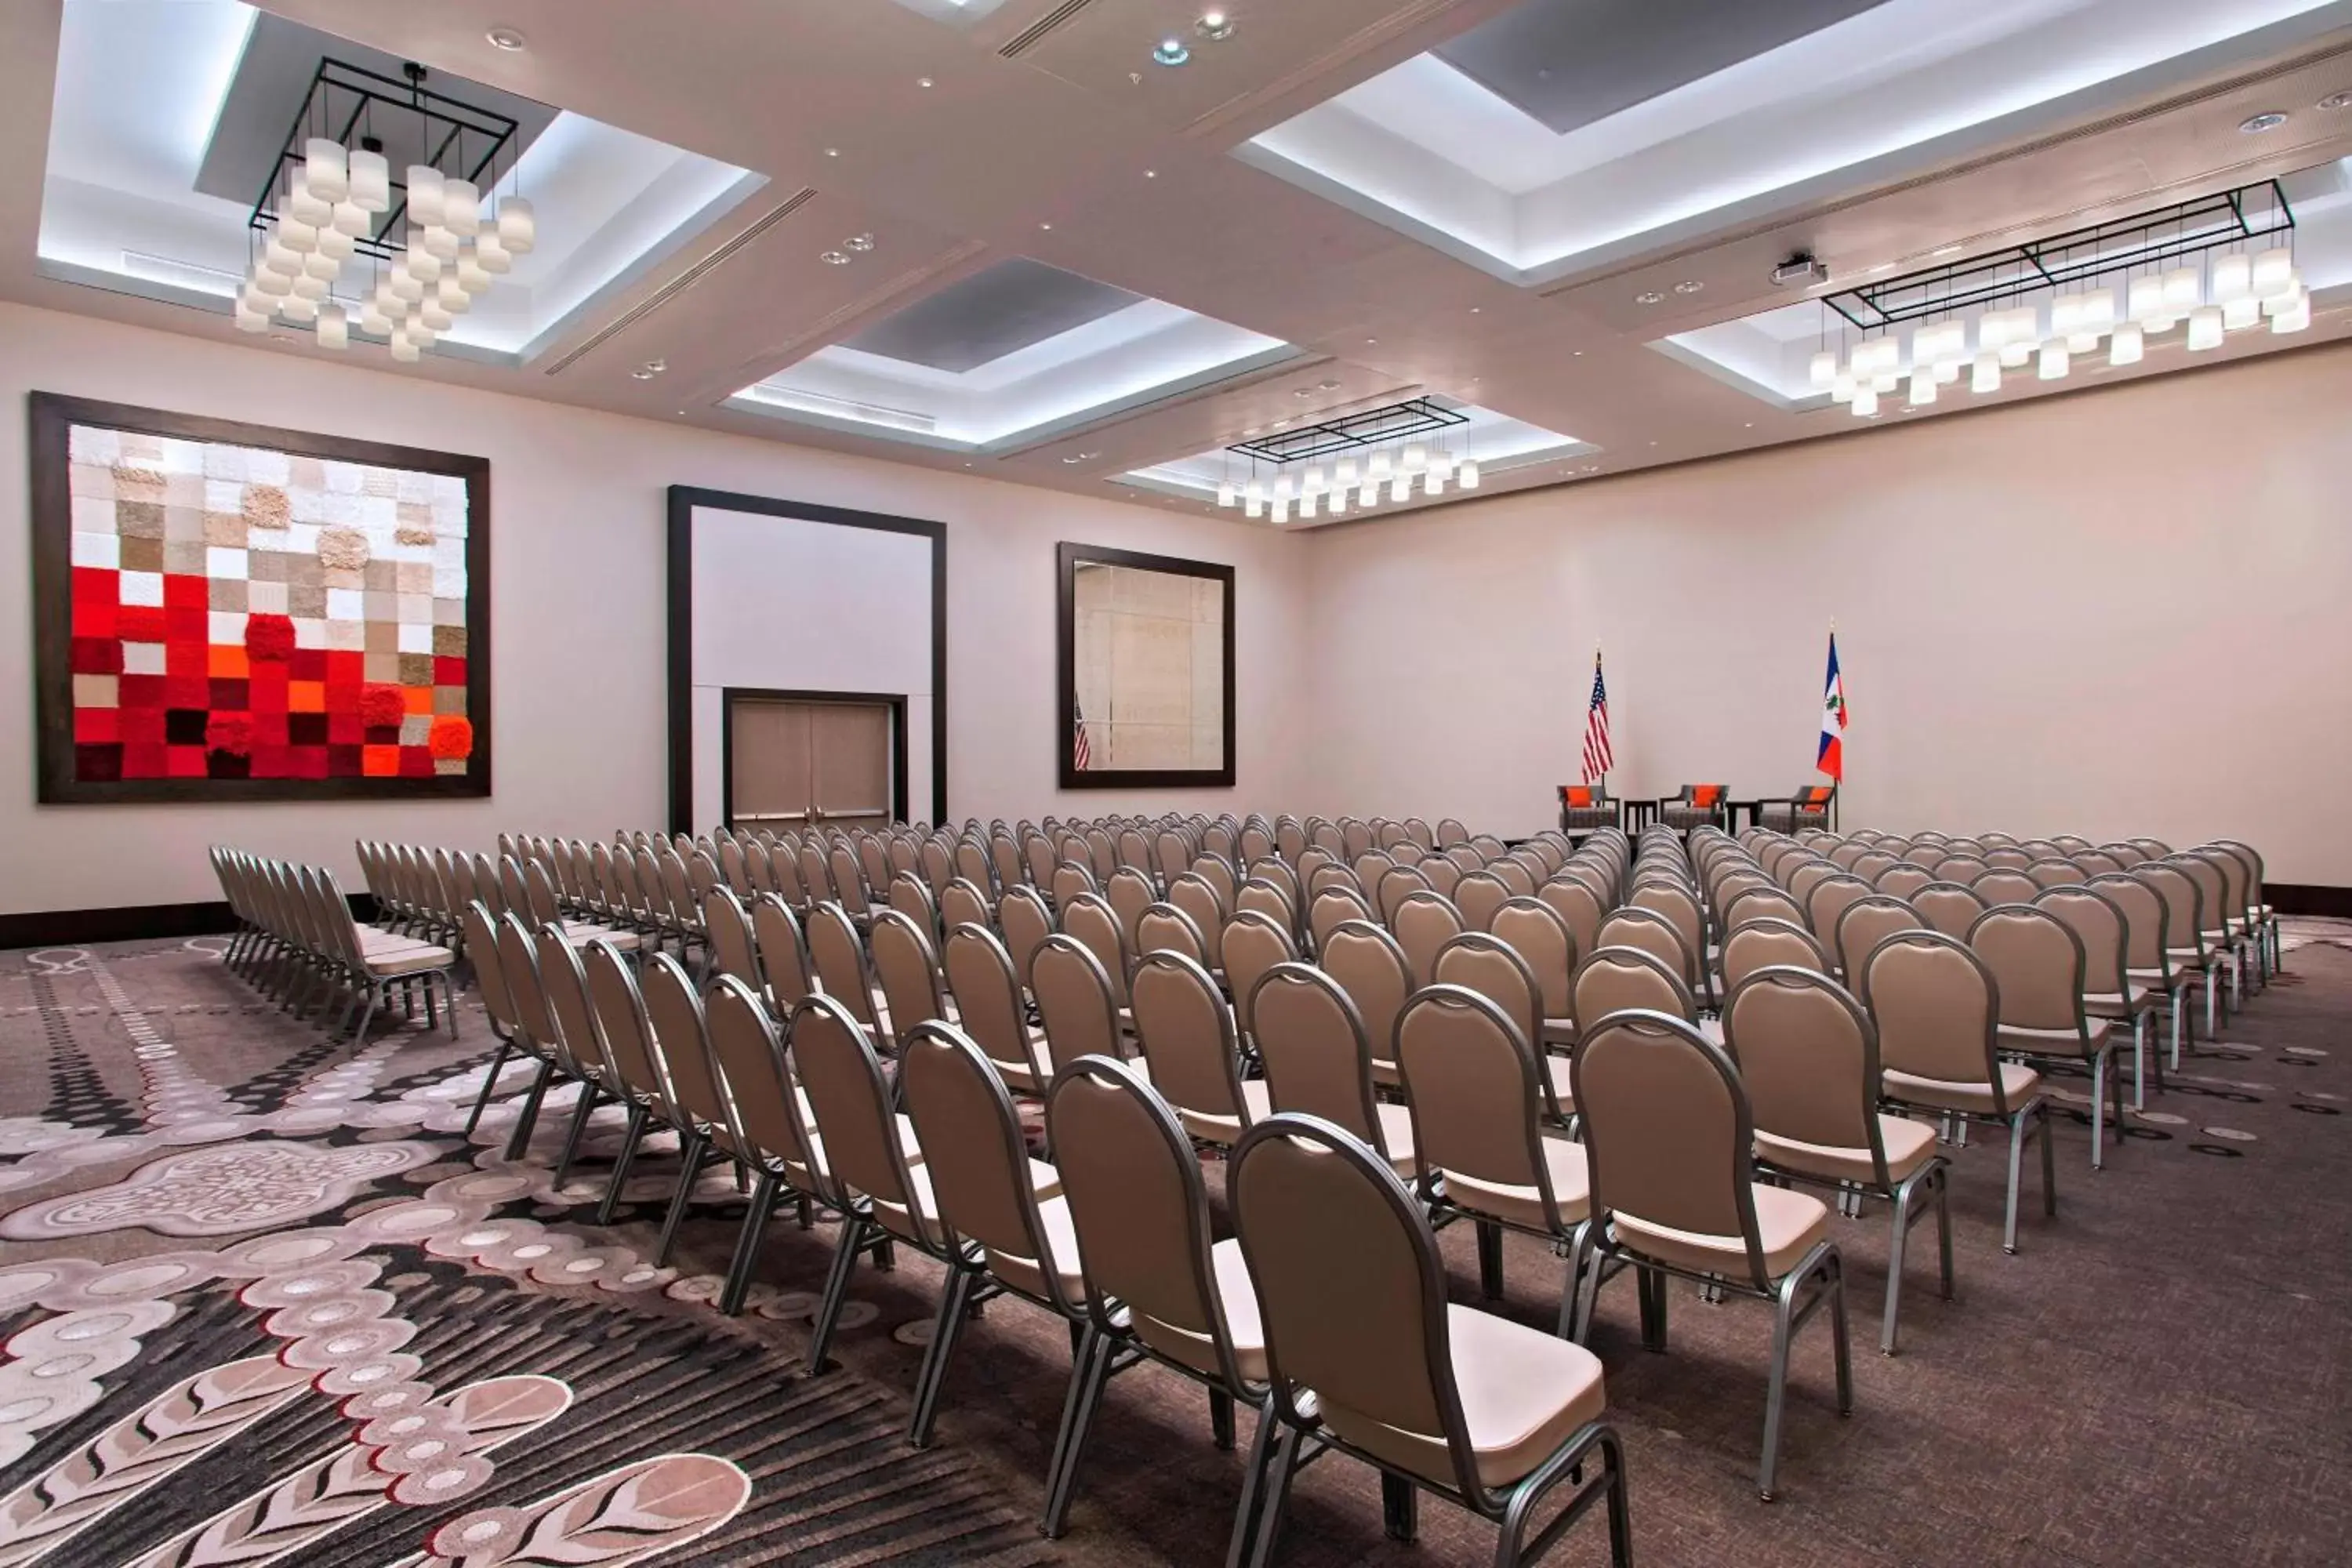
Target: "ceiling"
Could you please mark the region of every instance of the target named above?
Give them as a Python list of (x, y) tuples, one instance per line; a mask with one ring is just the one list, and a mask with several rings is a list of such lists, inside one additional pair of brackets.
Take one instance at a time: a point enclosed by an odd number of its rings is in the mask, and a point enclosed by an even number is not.
[[(269, 0), (268, 29), (229, 0), (15, 0), (0, 27), (0, 297), (223, 339), (236, 335), (215, 276), (242, 269), (243, 211), (201, 188), (205, 152), (253, 102), (247, 49), (282, 20), (556, 110), (524, 158), (544, 243), (453, 337), (410, 366), (356, 342), (348, 358), (396, 373), (1207, 514), (1225, 447), (1259, 434), (1424, 395), (1469, 412), (1487, 495), (1868, 427), (1802, 386), (1814, 292), (1769, 277), (1793, 252), (1818, 255), (1833, 289), (2275, 176), (2294, 192), (2315, 315), (2302, 334), (2242, 333), (2196, 357), (2154, 340), (2143, 363), (1885, 412), (1890, 424), (2262, 353), (2352, 332), (2352, 0), (1782, 0), (1770, 6), (1656, 0), (1237, 0), (1223, 40), (1198, 31), (1199, 0), (674, 0), (656, 7), (619, 0)], [(292, 327), (241, 341), (289, 354), (331, 354)], [(1456, 500), (1452, 491), (1344, 515), (1347, 527)], [(1187, 63), (1153, 62), (1172, 39)]]

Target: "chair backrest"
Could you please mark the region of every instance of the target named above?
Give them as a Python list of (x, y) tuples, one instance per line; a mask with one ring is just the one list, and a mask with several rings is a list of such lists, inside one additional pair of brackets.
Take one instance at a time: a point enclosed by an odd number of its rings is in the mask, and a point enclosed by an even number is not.
[(2154, 885), (2126, 870), (2095, 875), (2085, 883), (2086, 889), (2111, 902), (2124, 921), (2127, 969), (2154, 977), (2158, 989), (2168, 990), (2170, 979), (2166, 905)]
[(1370, 906), (1353, 888), (1335, 887), (1326, 889), (1315, 895), (1309, 907), (1308, 928), (1317, 954), (1320, 954), (1329, 932), (1339, 924), (1351, 921), (1372, 921), (1376, 917)]
[(1898, 862), (1883, 869), (1873, 881), (1873, 888), (1879, 893), (1906, 900), (1912, 895), (1936, 879), (1932, 869), (1919, 863)]
[(751, 918), (734, 890), (723, 886), (712, 889), (703, 899), (703, 922), (715, 973), (735, 976), (758, 991), (765, 985)]
[(1622, 1010), (1655, 1011), (1694, 1020), (1697, 1011), (1689, 986), (1668, 963), (1643, 948), (1602, 946), (1587, 954), (1580, 963), (1571, 985), (1571, 1014), (1581, 1031), (1601, 1018)]
[(1137, 920), (1135, 950), (1140, 956), (1160, 951), (1179, 952), (1209, 968), (1213, 966), (1205, 933), (1181, 908), (1165, 901), (1150, 905)]
[(653, 1034), (652, 1043), (662, 1062), (663, 1074), (677, 1108), (706, 1127), (723, 1146), (732, 1142), (733, 1120), (711, 1059), (703, 1005), (689, 976), (671, 955), (658, 952), (645, 961), (640, 986)]
[(1377, 1155), (1339, 1129), (1307, 1117), (1269, 1118), (1237, 1147), (1228, 1173), (1228, 1191), (1243, 1250), (1260, 1302), (1272, 1383), (1285, 1401), (1291, 1387), (1314, 1390), (1318, 1413), (1334, 1433), (1415, 1474), (1482, 1496), (1453, 1378), (1445, 1272), (1423, 1209)]
[(888, 907), (914, 921), (928, 932), (936, 933), (939, 929), (937, 900), (928, 884), (914, 871), (898, 871), (887, 879), (887, 903)]
[(1924, 929), (1927, 924), (1906, 901), (1885, 894), (1872, 894), (1853, 900), (1842, 912), (1827, 951), (1837, 974), (1850, 974), (1883, 937), (1900, 931)]
[(1344, 922), (1332, 931), (1319, 955), (1319, 965), (1348, 994), (1363, 1023), (1372, 1059), (1380, 1066), (1391, 1066), (1395, 1020), (1415, 986), (1409, 961), (1394, 936), (1367, 920)]
[(1080, 1304), (1066, 1290), (1040, 1211), (1019, 1117), (1002, 1077), (980, 1047), (954, 1026), (935, 1019), (916, 1026), (904, 1036), (898, 1077), (907, 1110), (914, 1124), (941, 1219), (952, 1234), (980, 1245), (992, 1275), (1017, 1289), (1074, 1316)]
[(2197, 884), (2200, 896), (2200, 933), (2208, 946), (2221, 946), (2226, 939), (2228, 921), (2243, 918), (2243, 900), (2231, 895), (2223, 868), (2223, 857), (2189, 849), (2166, 858), (2164, 863), (2179, 868)]
[(1515, 897), (1496, 911), (1490, 934), (1509, 946), (1523, 961), (1538, 985), (1543, 1018), (1570, 1018), (1570, 987), (1580, 953), (1573, 933), (1556, 910), (1533, 896)]
[(894, 1047), (916, 1024), (947, 1016), (940, 967), (929, 934), (914, 921), (898, 910), (885, 909), (872, 914), (868, 935), (871, 965), (887, 1005), (888, 1043)]
[(1838, 958), (1835, 935), (1839, 920), (1851, 904), (1873, 895), (1868, 882), (1849, 873), (1842, 873), (1817, 880), (1803, 899), (1806, 910), (1806, 923), (1834, 961)]
[(1202, 942), (1202, 959), (1213, 971), (1223, 967), (1222, 940), (1224, 924), (1230, 914), (1230, 901), (1208, 880), (1190, 871), (1181, 871), (1169, 880), (1166, 903), (1179, 910), (1191, 921)]
[(1059, 1074), (1046, 1100), (1046, 1130), (1094, 1300), (1115, 1299), (1129, 1309), (1129, 1329), (1140, 1342), (1182, 1364), (1220, 1379), (1230, 1391), (1244, 1388), (1213, 1258), (1213, 1226), (1202, 1167), (1189, 1136), (1162, 1100), (1129, 1066), (1091, 1055)]
[(1751, 1280), (1759, 1289), (1769, 1288), (1749, 1179), (1755, 1128), (1747, 1092), (1730, 1058), (1685, 1020), (1649, 1011), (1622, 1012), (1588, 1024), (1570, 1060), (1573, 1094), (1581, 1120), (1594, 1213), (1611, 1215), (1619, 1244), (1638, 1253), (1661, 1254), (1659, 1230), (1743, 1240)]
[(1607, 911), (1608, 891), (1593, 884), (1609, 880), (1605, 876), (1594, 871), (1590, 881), (1581, 874), (1591, 870), (1590, 867), (1571, 863), (1558, 876), (1539, 886), (1535, 896), (1559, 914), (1570, 931), (1580, 955), (1596, 945), (1599, 928)]
[(1343, 990), (1326, 973), (1296, 963), (1277, 965), (1260, 977), (1253, 991), (1251, 1009), (1273, 1110), (1321, 1117), (1384, 1152), (1374, 1110), (1370, 1053), (1363, 1020)]
[(766, 991), (778, 1013), (786, 1014), (799, 1000), (814, 991), (814, 973), (800, 920), (780, 893), (761, 894), (751, 905), (751, 917)]
[(2006, 1026), (2082, 1034), (2085, 1028), (2084, 982), (2086, 965), (2083, 943), (2070, 927), (2053, 913), (2027, 904), (1997, 905), (1978, 919), (1966, 938), (1969, 946), (1992, 972), (1999, 984), (2001, 1024)]
[[(1452, 907), (1457, 911), (1460, 930), (1485, 931), (1489, 928), (1494, 914), (1514, 893), (1494, 867), (1465, 874), (1457, 882), (1452, 895)], [(1401, 904), (1397, 917), (1390, 921), (1393, 930), (1405, 916), (1405, 907)], [(1415, 951), (1412, 942), (1406, 942), (1409, 954)]]
[(1228, 1142), (1248, 1126), (1248, 1114), (1240, 1086), (1232, 1014), (1213, 979), (1193, 959), (1165, 950), (1147, 956), (1137, 967), (1132, 1016), (1154, 1089), (1165, 1098), (1192, 1133)]
[(835, 1180), (869, 1200), (875, 1218), (890, 1231), (937, 1254), (945, 1247), (912, 1202), (913, 1186), (895, 1120), (892, 1098), (871, 1037), (857, 1019), (829, 994), (805, 998), (794, 1011), (789, 1031), (791, 1063), (807, 1096), (826, 1163)]
[(804, 933), (817, 979), (824, 994), (839, 1001), (858, 1022), (871, 1031), (878, 1026), (872, 1003), (873, 980), (865, 946), (848, 912), (833, 900), (821, 900), (811, 908)]
[(1296, 938), (1299, 929), (1296, 905), (1281, 883), (1262, 875), (1253, 875), (1237, 891), (1234, 900), (1235, 914), (1256, 913), (1275, 922)]
[(1542, 992), (1528, 963), (1507, 943), (1487, 932), (1467, 931), (1455, 937), (1442, 948), (1433, 966), (1432, 984), (1454, 985), (1485, 996), (1496, 1005), (1523, 1037), (1533, 1042), (1540, 1039), (1545, 1013)]
[(2204, 934), (2213, 915), (2204, 908), (2201, 891), (2194, 879), (2168, 858), (2151, 858), (2126, 871), (2152, 888), (2164, 905), (2168, 945), (2175, 968), (2202, 968), (2208, 946)]
[(1061, 912), (1062, 931), (1086, 944), (1095, 953), (1109, 981), (1116, 1004), (1122, 1008), (1128, 1006), (1129, 957), (1132, 949), (1120, 917), (1104, 898), (1083, 893), (1070, 901)]
[[(1706, 952), (1705, 921), (1698, 900), (1687, 885), (1678, 881), (1654, 880), (1634, 889), (1628, 896), (1627, 907), (1654, 912), (1669, 921), (1683, 942), (1685, 953), (1696, 956)], [(1695, 973), (1685, 974), (1695, 984), (1700, 977)]]
[(813, 1164), (775, 1020), (755, 989), (735, 975), (722, 975), (711, 985), (704, 1002), (704, 1022), (711, 1058), (732, 1111), (734, 1131), (744, 1152), (770, 1166), (782, 1163), (806, 1170)]
[(1627, 906), (1612, 910), (1604, 919), (1595, 937), (1596, 948), (1632, 947), (1650, 953), (1672, 969), (1686, 988), (1695, 991), (1698, 988), (1698, 960), (1672, 920), (1653, 910)]
[(1720, 955), (1721, 973), (1727, 991), (1737, 986), (1752, 973), (1767, 967), (1807, 968), (1827, 975), (1831, 960), (1809, 931), (1792, 920), (1762, 916), (1731, 929), (1725, 938)]
[(1442, 1174), (1447, 1197), (1465, 1208), (1565, 1233), (1541, 1140), (1540, 1117), (1558, 1110), (1548, 1073), (1539, 1067), (1533, 1046), (1503, 1009), (1482, 993), (1442, 984), (1416, 992), (1399, 1020), (1397, 1053), (1411, 1110), (1424, 1191)]
[(1245, 1040), (1252, 1037), (1254, 1026), (1247, 999), (1258, 978), (1276, 964), (1297, 961), (1298, 952), (1286, 927), (1263, 913), (1246, 910), (1235, 915), (1226, 928), (1222, 940), (1226, 983), (1234, 998), (1237, 1036)]
[(593, 1082), (604, 1083), (610, 1075), (606, 1055), (587, 986), (582, 956), (555, 922), (541, 925), (532, 939), (541, 985), (565, 1052), (576, 1068)]
[(1048, 1060), (1057, 1072), (1085, 1055), (1121, 1058), (1118, 1005), (1108, 973), (1092, 949), (1067, 933), (1056, 933), (1040, 944), (1033, 959), (1032, 985), (1045, 1037)]
[(1875, 1034), (1865, 1012), (1845, 989), (1817, 971), (1773, 965), (1755, 971), (1727, 994), (1723, 1018), (1725, 1050), (1738, 1067), (1749, 1097), (1755, 1129), (1759, 1133), (1805, 1144), (1869, 1152), (1875, 1185), (1889, 1186), (1883, 1137), (1876, 1112), (1881, 1074)]
[(1376, 898), (1381, 917), (1384, 922), (1392, 924), (1397, 905), (1407, 896), (1417, 891), (1434, 890), (1429, 877), (1416, 867), (1401, 865), (1393, 867), (1381, 877), (1376, 889)]
[(1151, 879), (1143, 871), (1132, 866), (1121, 866), (1107, 879), (1103, 895), (1108, 908), (1115, 911), (1121, 932), (1130, 952), (1136, 951), (1137, 925), (1144, 910), (1158, 900), (1159, 892)]
[(1436, 952), (1449, 941), (1467, 928), (1461, 911), (1448, 899), (1433, 893), (1408, 895), (1400, 904), (1390, 927), (1408, 960), (1415, 986), (1429, 984)]
[(1044, 898), (1034, 886), (1024, 883), (1007, 889), (998, 902), (996, 927), (1013, 963), (1017, 983), (1024, 992), (1029, 986), (1031, 967), (1036, 949), (1053, 931), (1053, 919)]
[(610, 1087), (625, 1091), (632, 1100), (651, 1105), (674, 1125), (680, 1118), (653, 1035), (653, 1027), (635, 973), (627, 958), (605, 938), (594, 938), (585, 947), (583, 960), (590, 1001), (596, 1013), (598, 1033), (617, 1083)]
[(2122, 998), (2128, 994), (2127, 970), (2131, 947), (2127, 915), (2099, 889), (2079, 884), (2050, 888), (2034, 900), (2034, 907), (2058, 919), (2073, 931), (2082, 948), (2084, 964), (2081, 984), (2084, 994)]
[(1937, 1081), (1988, 1087), (1995, 1114), (2009, 1115), (1995, 1052), (2001, 1002), (1993, 972), (1962, 941), (1936, 931), (1896, 933), (1874, 949), (1860, 973), (1859, 998), (1876, 1029), (1881, 1063), (1884, 1069)]
[(2008, 903), (2026, 903), (2038, 894), (2042, 887), (2021, 868), (1993, 867), (1978, 875), (1969, 884), (1970, 889), (1985, 901), (1989, 907)]
[(1929, 928), (1957, 938), (1965, 938), (1968, 930), (1989, 905), (1970, 886), (1940, 879), (1919, 888), (1906, 900)]

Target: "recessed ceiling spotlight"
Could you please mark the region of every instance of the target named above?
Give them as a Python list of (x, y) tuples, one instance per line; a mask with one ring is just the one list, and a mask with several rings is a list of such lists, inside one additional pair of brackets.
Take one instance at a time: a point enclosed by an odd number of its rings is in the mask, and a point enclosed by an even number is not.
[(1663, 302), (1664, 296), (1662, 292), (1654, 290), (1645, 290), (1636, 295), (1637, 303), (1647, 306)]
[(935, 87), (935, 79), (929, 76), (924, 76), (918, 79), (917, 84), (919, 88), (927, 89)]
[(828, 146), (823, 150), (824, 157), (831, 158), (838, 158), (841, 154), (840, 148)]
[(1065, 466), (1076, 466), (1084, 460), (1084, 454), (1062, 457), (1061, 461)]
[(2316, 109), (2325, 111), (2335, 111), (2352, 107), (2352, 90), (2334, 92), (2317, 102)]
[(1364, 342), (1367, 346), (1372, 346), (1377, 344), (1378, 341), (1376, 338), (1371, 338), (1368, 337)]
[(1222, 41), (1233, 36), (1234, 26), (1231, 16), (1222, 8), (1212, 8), (1203, 12), (1195, 23), (1195, 32), (1200, 37), (1212, 41)]
[(1163, 67), (1175, 68), (1187, 64), (1192, 58), (1190, 49), (1180, 37), (1171, 35), (1161, 39), (1151, 50), (1152, 62)]
[(1475, 314), (1482, 313), (1482, 307), (1474, 306), (1469, 308), (1469, 313)]
[(1313, 388), (1299, 388), (1294, 390), (1293, 395), (1295, 398), (1305, 399), (1310, 397), (1313, 394)]
[(2280, 128), (2288, 122), (2289, 117), (2284, 111), (2272, 110), (2255, 114), (2242, 121), (2238, 128), (2242, 133), (2260, 134)]
[(667, 369), (666, 360), (656, 358), (645, 363), (643, 368), (648, 372), (658, 374)]
[(1685, 279), (1677, 282), (1674, 287), (1675, 293), (1685, 295), (1694, 295), (1703, 290), (1705, 285), (1702, 280), (1693, 279)]
[(1144, 177), (1148, 179), (1157, 179), (1157, 171), (1153, 169), (1146, 169), (1144, 172)]
[(869, 233), (862, 233), (845, 239), (845, 247), (853, 252), (870, 252), (875, 247), (874, 237)]
[(643, 380), (651, 380), (656, 373), (649, 367), (639, 367), (630, 373), (635, 379)]
[(1341, 384), (1337, 380), (1325, 380), (1318, 384), (1319, 389), (1327, 391), (1339, 389)]
[(1244, 437), (1255, 437), (1261, 433), (1261, 427), (1247, 427), (1244, 433)]
[(833, 266), (845, 266), (849, 264), (853, 258), (842, 250), (829, 249), (821, 253), (819, 259), (825, 264)]
[(490, 29), (486, 35), (488, 41), (495, 47), (505, 52), (518, 52), (525, 49), (527, 41), (523, 34), (513, 27), (501, 26)]

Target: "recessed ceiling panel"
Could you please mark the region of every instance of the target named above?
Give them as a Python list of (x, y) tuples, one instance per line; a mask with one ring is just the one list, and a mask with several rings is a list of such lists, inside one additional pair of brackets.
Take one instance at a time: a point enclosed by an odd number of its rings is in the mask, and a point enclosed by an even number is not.
[(885, 358), (960, 374), (1135, 304), (1143, 297), (1024, 258), (1008, 258), (911, 304), (844, 341), (845, 346)]
[[(252, 206), (271, 178), (295, 114), (302, 108), (320, 60), (329, 58), (388, 79), (383, 89), (391, 93), (405, 81), (403, 59), (267, 13), (258, 14), (220, 108), (194, 181), (197, 192)], [(499, 171), (508, 169), (558, 115), (555, 108), (462, 78), (434, 72), (424, 78), (424, 88), (517, 120), (516, 132), (499, 154)], [(394, 174), (434, 153), (419, 142), (423, 121), (413, 115), (386, 113), (369, 116), (359, 125), (332, 124), (313, 128), (310, 132), (358, 143), (362, 135), (375, 134)], [(445, 168), (471, 167), (475, 156), (455, 148), (438, 160)]]
[(1527, 4), (1438, 47), (1440, 58), (1555, 132), (1565, 134), (1884, 3), (1880, 0), (1787, 0), (1727, 5), (1721, 0), (1529, 0)]

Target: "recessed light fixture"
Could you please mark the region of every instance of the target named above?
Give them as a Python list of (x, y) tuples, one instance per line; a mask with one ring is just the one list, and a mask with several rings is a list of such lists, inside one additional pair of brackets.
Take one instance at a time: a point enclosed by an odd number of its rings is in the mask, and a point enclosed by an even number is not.
[(819, 259), (825, 264), (833, 266), (845, 266), (849, 264), (852, 258), (846, 252), (835, 249), (829, 249), (821, 253)]
[(1234, 23), (1229, 14), (1222, 8), (1211, 8), (1203, 12), (1196, 21), (1194, 29), (1197, 35), (1211, 41), (1222, 41), (1231, 37), (1234, 29)]
[(1304, 399), (1311, 397), (1314, 388), (1299, 388), (1294, 390), (1293, 395), (1295, 398)]
[(839, 148), (828, 146), (823, 150), (824, 157), (831, 158), (838, 158), (841, 154)]
[(1339, 389), (1341, 384), (1337, 380), (1325, 380), (1318, 384), (1319, 389), (1327, 391)]
[(1367, 346), (1372, 346), (1377, 344), (1378, 341), (1376, 338), (1368, 338), (1364, 342)]
[(2289, 115), (2284, 111), (2271, 110), (2255, 114), (2242, 121), (2238, 128), (2242, 133), (2260, 134), (2280, 128), (2288, 122)]
[(1040, 222), (1038, 226), (1039, 231), (1050, 232), (1054, 226), (1049, 222)]
[(644, 380), (651, 380), (656, 373), (649, 367), (640, 367), (631, 372), (632, 376), (635, 379)]
[(1146, 169), (1144, 172), (1144, 177), (1148, 179), (1157, 179), (1157, 171), (1153, 169)]
[(1152, 49), (1151, 58), (1154, 63), (1166, 68), (1181, 67), (1188, 63), (1192, 57), (1190, 47), (1179, 37), (1171, 35), (1162, 38)]
[(1482, 307), (1474, 306), (1469, 308), (1469, 313), (1475, 314), (1482, 313)]
[(1636, 295), (1637, 303), (1647, 306), (1662, 303), (1665, 297), (1662, 292), (1654, 290), (1645, 290)]
[(642, 368), (649, 374), (657, 374), (667, 370), (666, 359), (654, 359), (645, 363)]
[(935, 87), (935, 79), (929, 76), (924, 76), (918, 79), (917, 84), (919, 88), (927, 89)]
[(523, 34), (513, 27), (501, 26), (490, 29), (486, 35), (488, 41), (495, 47), (505, 52), (518, 52), (525, 49), (527, 41)]
[(1675, 293), (1683, 295), (1694, 295), (1703, 290), (1705, 284), (1702, 280), (1693, 279), (1685, 279), (1677, 282), (1674, 287)]
[(2352, 90), (2334, 92), (2317, 102), (2316, 109), (2325, 111), (2335, 111), (2352, 107)]
[(862, 233), (845, 239), (845, 246), (849, 251), (864, 253), (871, 251), (875, 245), (874, 237), (869, 233)]

